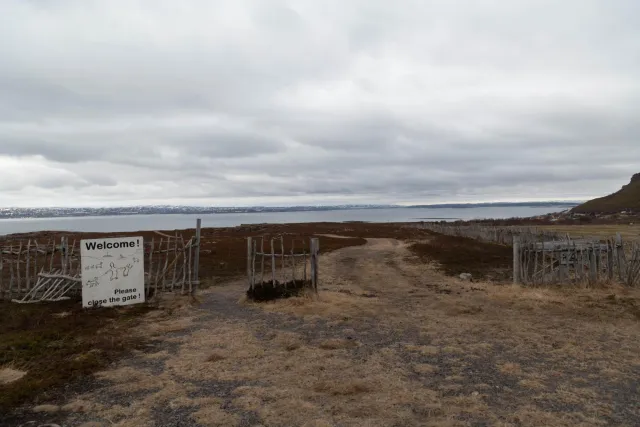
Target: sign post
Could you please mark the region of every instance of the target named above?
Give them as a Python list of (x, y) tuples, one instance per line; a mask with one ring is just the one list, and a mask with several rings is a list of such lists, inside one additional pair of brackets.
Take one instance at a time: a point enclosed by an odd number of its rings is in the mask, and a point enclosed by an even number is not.
[(83, 307), (104, 307), (137, 304), (145, 301), (144, 273), (144, 246), (142, 237), (123, 237), (119, 238), (112, 238), (81, 240), (82, 297), (83, 301)]

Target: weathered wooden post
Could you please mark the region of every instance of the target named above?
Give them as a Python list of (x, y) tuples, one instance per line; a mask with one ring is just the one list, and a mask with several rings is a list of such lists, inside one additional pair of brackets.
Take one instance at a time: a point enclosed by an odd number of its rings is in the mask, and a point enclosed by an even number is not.
[(624, 282), (625, 266), (625, 260), (623, 244), (621, 235), (617, 232), (616, 237), (615, 248), (616, 256), (618, 267), (619, 279)]
[(519, 236), (515, 235), (513, 237), (513, 284), (521, 284), (521, 272), (520, 245), (520, 240)]
[(253, 289), (252, 266), (252, 261), (253, 257), (252, 256), (253, 246), (252, 241), (252, 237), (247, 237), (247, 277), (249, 288), (249, 289)]
[(614, 276), (614, 256), (613, 258), (614, 250), (614, 246), (615, 248), (613, 241), (607, 239), (607, 262), (608, 278), (611, 282), (612, 281)]
[(5, 298), (4, 279), (3, 281), (4, 269), (3, 256), (4, 246), (0, 246), (0, 300), (2, 300)]
[(318, 293), (318, 265), (319, 243), (319, 238), (311, 238), (311, 274), (312, 286), (315, 292)]
[(597, 280), (598, 275), (597, 268), (597, 264), (596, 259), (597, 255), (596, 250), (595, 243), (592, 243), (592, 245), (588, 252), (589, 258), (589, 264), (590, 276), (589, 276), (591, 283), (595, 283)]
[(265, 257), (264, 248), (264, 236), (262, 236), (261, 239), (260, 251), (261, 255), (261, 279), (260, 283), (262, 287), (264, 280), (264, 266), (265, 262), (264, 261)]
[(256, 261), (257, 245), (257, 241), (253, 240), (251, 264), (251, 287), (252, 289), (255, 285), (256, 279), (256, 272), (255, 267)]
[(272, 284), (275, 288), (276, 284), (276, 262), (275, 255), (274, 240), (275, 239), (271, 238), (271, 257), (272, 277)]
[(193, 264), (194, 276), (193, 286), (191, 289), (192, 295), (195, 295), (199, 284), (199, 257), (200, 253), (201, 233), (201, 219), (198, 217), (196, 225), (196, 235), (194, 259), (194, 266)]

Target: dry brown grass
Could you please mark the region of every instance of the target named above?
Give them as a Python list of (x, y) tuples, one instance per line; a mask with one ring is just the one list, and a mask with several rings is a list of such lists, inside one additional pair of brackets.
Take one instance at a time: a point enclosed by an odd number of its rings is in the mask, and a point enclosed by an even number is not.
[(499, 367), (500, 372), (511, 375), (519, 375), (522, 373), (520, 365), (516, 363), (509, 362), (507, 363), (501, 364)]
[(608, 238), (614, 237), (619, 232), (623, 238), (637, 240), (640, 235), (640, 224), (594, 224), (592, 225), (555, 225), (541, 226), (537, 228), (545, 230), (553, 231), (564, 234), (568, 234), (573, 237), (585, 237)]
[[(122, 365), (98, 375), (112, 384), (107, 388), (115, 393), (142, 393), (127, 406), (102, 401), (100, 392), (79, 396), (94, 417), (112, 421), (115, 426), (154, 425), (153, 407), (191, 408), (193, 420), (203, 425), (239, 426), (243, 410), (257, 415), (262, 426), (465, 426), (479, 424), (502, 426), (567, 426), (634, 425), (633, 410), (620, 395), (629, 391), (628, 380), (640, 365), (636, 301), (640, 301), (640, 293), (621, 289), (531, 289), (487, 283), (468, 283), (440, 274), (432, 264), (415, 262), (405, 244), (389, 239), (375, 239), (363, 247), (347, 248), (322, 257), (320, 294), (260, 304), (244, 301), (236, 304), (244, 286), (212, 289), (210, 299), (230, 304), (228, 313), (212, 317), (189, 306), (177, 310), (173, 317), (152, 316), (143, 329), (172, 344), (172, 351), (161, 350), (145, 356), (151, 361), (163, 360), (163, 373)], [(224, 402), (212, 395), (219, 384), (233, 384), (231, 396)], [(182, 331), (184, 335), (164, 338), (165, 331)], [(615, 418), (625, 409), (625, 418)]]

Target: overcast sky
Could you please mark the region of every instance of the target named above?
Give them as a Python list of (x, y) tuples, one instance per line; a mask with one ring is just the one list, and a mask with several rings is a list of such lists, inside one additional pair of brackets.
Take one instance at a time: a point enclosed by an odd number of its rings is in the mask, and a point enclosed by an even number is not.
[(232, 1), (0, 0), (0, 206), (88, 206), (166, 203), (208, 205), (277, 205), (345, 203), (425, 203), (516, 200), (584, 199), (616, 191), (640, 168), (640, 0), (489, 1), (365, 0), (236, 0)]

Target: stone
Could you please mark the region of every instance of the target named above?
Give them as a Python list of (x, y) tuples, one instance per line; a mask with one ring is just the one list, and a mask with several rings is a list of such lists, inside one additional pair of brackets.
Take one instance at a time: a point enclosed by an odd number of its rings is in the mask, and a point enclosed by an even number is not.
[(85, 412), (90, 412), (93, 406), (91, 402), (88, 402), (80, 400), (76, 400), (65, 405), (62, 408), (63, 411), (68, 412), (78, 413)]
[(38, 413), (55, 413), (60, 411), (60, 407), (56, 405), (50, 405), (44, 404), (46, 405), (40, 405), (33, 408), (32, 411)]
[(461, 273), (459, 277), (461, 280), (466, 281), (472, 282), (473, 280), (472, 275), (469, 273)]

